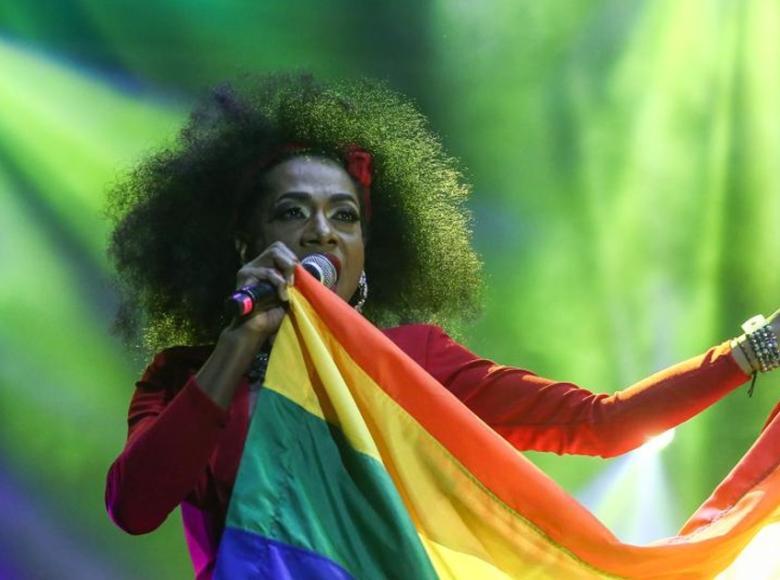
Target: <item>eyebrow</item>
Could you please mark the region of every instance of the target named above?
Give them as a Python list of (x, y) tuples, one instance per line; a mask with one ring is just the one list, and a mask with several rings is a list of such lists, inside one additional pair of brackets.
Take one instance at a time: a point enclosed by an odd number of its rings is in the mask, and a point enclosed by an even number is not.
[[(304, 192), (288, 192), (282, 195), (275, 200), (274, 205), (275, 205), (284, 200), (289, 199), (300, 201), (308, 201), (313, 197), (309, 194)], [(334, 202), (349, 201), (356, 205), (359, 204), (355, 196), (347, 193), (336, 193), (328, 197), (328, 202)]]

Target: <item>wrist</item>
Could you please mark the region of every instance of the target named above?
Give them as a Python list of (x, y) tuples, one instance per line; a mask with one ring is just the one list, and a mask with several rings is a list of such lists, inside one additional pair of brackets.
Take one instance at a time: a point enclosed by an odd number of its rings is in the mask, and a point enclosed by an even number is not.
[(237, 354), (244, 353), (249, 353), (252, 357), (267, 340), (271, 333), (256, 328), (249, 324), (235, 321), (221, 331), (217, 344), (222, 343), (231, 351)]
[(213, 351), (205, 363), (195, 375), (197, 385), (217, 404), (224, 409), (228, 409), (242, 377), (247, 371), (251, 362), (263, 340), (256, 332), (253, 337), (245, 332), (241, 333), (236, 329), (228, 328), (221, 333)]
[(752, 375), (755, 371), (756, 366), (755, 357), (752, 351), (752, 348), (747, 340), (746, 334), (735, 338), (730, 341), (731, 351), (731, 355), (745, 375)]
[(765, 319), (763, 315), (756, 315), (742, 324), (742, 329), (745, 333), (745, 341), (744, 347), (749, 347), (749, 352), (753, 354), (750, 362), (753, 367), (754, 372), (765, 372), (770, 371), (780, 366), (780, 350), (778, 350), (778, 341), (776, 333), (771, 323)]

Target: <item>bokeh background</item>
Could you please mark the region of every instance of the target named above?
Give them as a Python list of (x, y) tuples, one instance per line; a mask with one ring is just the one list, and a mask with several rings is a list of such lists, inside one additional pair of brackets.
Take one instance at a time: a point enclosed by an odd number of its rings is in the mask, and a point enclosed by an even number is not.
[[(306, 69), (324, 77), (382, 77), (415, 100), (474, 184), (475, 241), (484, 258), (488, 287), (483, 318), (466, 332), (465, 342), (479, 354), (608, 393), (732, 337), (746, 317), (780, 307), (780, 3), (776, 0), (461, 0), (370, 2), (359, 0), (165, 0), (7, 0), (0, 5), (0, 578), (184, 578), (192, 576), (177, 512), (154, 534), (132, 538), (113, 527), (104, 512), (103, 495), (105, 471), (124, 443), (127, 403), (144, 363), (108, 333), (116, 301), (105, 253), (108, 225), (101, 214), (107, 187), (146, 153), (173, 136), (202, 90), (240, 72)], [(761, 376), (752, 400), (742, 388), (679, 429), (669, 447), (644, 449), (617, 460), (528, 454), (545, 471), (594, 510), (623, 540), (643, 542), (674, 533), (750, 445), (780, 393), (780, 376)]]

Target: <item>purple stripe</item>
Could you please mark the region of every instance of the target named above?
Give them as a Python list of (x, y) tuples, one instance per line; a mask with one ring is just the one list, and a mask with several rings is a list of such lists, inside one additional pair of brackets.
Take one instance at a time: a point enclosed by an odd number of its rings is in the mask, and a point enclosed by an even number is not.
[(314, 552), (285, 544), (243, 530), (227, 527), (223, 534), (218, 554), (214, 579), (218, 580), (253, 579), (296, 580), (304, 578), (315, 578), (323, 580), (351, 580), (349, 573), (332, 561)]

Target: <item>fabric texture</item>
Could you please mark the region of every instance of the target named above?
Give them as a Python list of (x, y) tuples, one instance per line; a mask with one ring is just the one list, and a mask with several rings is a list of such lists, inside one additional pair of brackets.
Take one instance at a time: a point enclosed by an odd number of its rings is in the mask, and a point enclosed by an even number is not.
[(621, 543), (592, 514), (512, 448), (384, 336), (318, 284), (303, 280), (299, 290), (291, 290), (291, 313), (278, 333), (263, 389), (251, 423), (217, 559), (215, 576), (218, 580), (244, 578), (411, 578), (617, 578), (648, 579), (711, 578), (722, 573), (743, 577), (780, 572), (780, 561), (771, 545), (780, 534), (780, 421), (774, 419), (733, 471), (677, 535), (642, 546)]
[[(543, 378), (527, 370), (502, 366), (477, 356), (448, 337), (440, 328), (428, 325), (407, 325), (385, 330), (385, 336), (464, 405), (517, 449), (609, 456), (614, 456), (641, 445), (649, 437), (688, 419), (749, 379), (731, 357), (727, 341), (703, 354), (655, 374), (614, 395), (596, 394), (573, 384)], [(158, 354), (137, 384), (129, 407), (127, 444), (108, 471), (105, 506), (114, 522), (129, 533), (146, 533), (156, 529), (179, 504), (196, 577), (210, 579), (250, 421), (249, 390), (247, 380), (242, 381), (228, 410), (221, 409), (202, 391), (193, 378), (213, 347), (174, 347)]]

